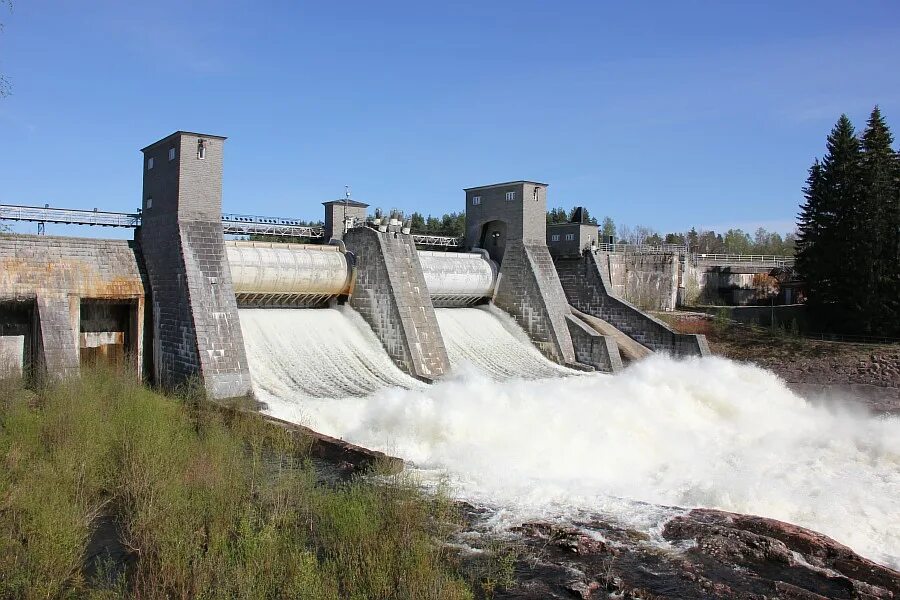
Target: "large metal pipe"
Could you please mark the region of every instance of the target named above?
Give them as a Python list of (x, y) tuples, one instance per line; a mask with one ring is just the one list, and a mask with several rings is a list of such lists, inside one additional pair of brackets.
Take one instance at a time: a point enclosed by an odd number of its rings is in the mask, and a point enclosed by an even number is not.
[(492, 297), (497, 278), (498, 269), (497, 264), (490, 260), (485, 252), (450, 252), (418, 251), (419, 257), (426, 283), (435, 307), (458, 307), (476, 304)]
[(225, 245), (232, 276), (233, 285), (239, 304), (246, 306), (317, 306), (336, 296), (345, 295), (350, 292), (352, 271), (350, 261), (338, 245), (312, 245), (238, 241), (226, 241)]
[[(353, 263), (338, 245), (310, 245), (239, 241), (225, 241), (226, 251), (232, 275), (233, 285), (239, 305), (269, 307), (281, 306), (308, 307), (324, 305), (331, 298), (352, 293)], [(483, 252), (443, 252), (419, 251), (418, 254), (427, 286), (435, 307), (459, 307), (477, 304), (492, 297), (499, 267)]]

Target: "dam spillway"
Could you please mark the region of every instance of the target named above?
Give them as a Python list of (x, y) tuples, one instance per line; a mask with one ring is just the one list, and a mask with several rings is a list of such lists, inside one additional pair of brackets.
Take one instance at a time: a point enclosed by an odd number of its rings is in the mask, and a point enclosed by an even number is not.
[(527, 379), (538, 379), (571, 375), (577, 372), (554, 363), (542, 355), (530, 342), (526, 334), (510, 316), (493, 307), (473, 308), (440, 308), (436, 310), (438, 320), (447, 348), (451, 366), (455, 371), (472, 368), (488, 378), (497, 381), (514, 378)]
[[(367, 216), (367, 204), (347, 198), (325, 202), (324, 227), (307, 226), (298, 219), (222, 214), (223, 136), (177, 131), (143, 148), (143, 186), (140, 208), (126, 219), (111, 219), (119, 214), (44, 208), (13, 207), (0, 213), (0, 218), (48, 220), (135, 228), (135, 239), (128, 244), (35, 236), (0, 236), (0, 360), (4, 371), (17, 375), (56, 378), (78, 373), (82, 363), (128, 359), (139, 376), (168, 389), (197, 376), (211, 397), (223, 399), (245, 395), (253, 389), (239, 308), (317, 309), (349, 304), (369, 326), (394, 364), (418, 381), (435, 382), (452, 371), (447, 346), (458, 356), (462, 347), (448, 335), (445, 341), (435, 310), (490, 305), (506, 311), (544, 357), (559, 365), (616, 372), (623, 366), (614, 340), (573, 317), (569, 305), (579, 299), (581, 312), (623, 312), (623, 306), (605, 303), (605, 290), (569, 282), (563, 287), (546, 242), (546, 183), (521, 180), (466, 189), (465, 236), (455, 237), (416, 235), (400, 214)], [(658, 345), (665, 352), (702, 354), (705, 349), (692, 338), (681, 343), (664, 332)], [(637, 333), (666, 326), (626, 310), (627, 321)], [(481, 360), (485, 371), (500, 377), (502, 360)], [(261, 241), (265, 239), (310, 239), (327, 244), (302, 244)], [(454, 249), (445, 253), (419, 249), (421, 245)], [(254, 240), (226, 240), (225, 235), (250, 235)]]
[(282, 309), (241, 308), (239, 312), (255, 393), (264, 401), (298, 402), (308, 398), (339, 398), (363, 396), (388, 387), (410, 388), (424, 385), (402, 372), (391, 360), (371, 330), (351, 308), (343, 307), (339, 309)]

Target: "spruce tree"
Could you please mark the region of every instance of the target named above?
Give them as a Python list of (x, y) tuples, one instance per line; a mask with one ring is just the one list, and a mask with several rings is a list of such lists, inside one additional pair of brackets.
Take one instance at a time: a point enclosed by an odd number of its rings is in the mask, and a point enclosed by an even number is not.
[(896, 284), (898, 278), (897, 243), (899, 223), (897, 217), (898, 187), (897, 183), (898, 165), (897, 156), (892, 147), (893, 137), (877, 105), (871, 114), (861, 141), (862, 154), (861, 171), (862, 198), (856, 214), (857, 247), (855, 260), (861, 281), (858, 290), (856, 304), (860, 305), (863, 329), (869, 332), (879, 332), (888, 327), (896, 331), (900, 317), (898, 310), (898, 290)]
[(851, 122), (846, 115), (841, 115), (827, 138), (827, 152), (821, 163), (820, 180), (816, 182), (816, 201), (814, 222), (815, 239), (803, 239), (805, 259), (800, 261), (803, 274), (810, 278), (807, 282), (810, 306), (817, 321), (829, 328), (858, 329), (861, 309), (858, 292), (858, 279), (854, 270), (853, 257), (860, 245), (858, 212), (862, 194), (860, 145)]
[(798, 234), (797, 241), (796, 268), (801, 278), (805, 282), (809, 305), (813, 308), (818, 304), (823, 296), (824, 276), (821, 270), (822, 259), (819, 255), (823, 249), (819, 243), (824, 199), (822, 169), (821, 164), (817, 158), (809, 170), (806, 185), (803, 189), (805, 201), (798, 216), (797, 226)]

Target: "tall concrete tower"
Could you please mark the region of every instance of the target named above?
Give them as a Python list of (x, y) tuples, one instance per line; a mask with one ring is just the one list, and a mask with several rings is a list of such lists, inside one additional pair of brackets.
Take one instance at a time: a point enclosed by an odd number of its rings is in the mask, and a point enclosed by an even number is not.
[(466, 189), (466, 249), (484, 248), (500, 266), (499, 278), (493, 301), (497, 306), (513, 315), (545, 356), (561, 364), (575, 363), (575, 352), (566, 319), (571, 313), (546, 243), (546, 226), (547, 184), (531, 181), (513, 181)]
[(224, 137), (179, 131), (143, 148), (143, 178), (142, 225), (137, 234), (153, 291), (151, 307), (155, 380), (165, 387), (172, 387), (190, 377), (199, 376), (210, 396), (217, 398), (241, 396), (251, 392), (250, 379), (229, 266), (225, 252), (221, 215), (221, 201)]

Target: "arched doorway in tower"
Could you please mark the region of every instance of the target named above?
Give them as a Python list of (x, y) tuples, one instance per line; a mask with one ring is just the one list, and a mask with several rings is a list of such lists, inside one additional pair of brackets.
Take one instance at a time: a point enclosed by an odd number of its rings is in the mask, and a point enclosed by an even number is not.
[(505, 221), (499, 220), (494, 220), (486, 223), (482, 226), (479, 246), (484, 249), (489, 253), (491, 259), (499, 265), (502, 264), (503, 257), (505, 249), (507, 234), (507, 225)]

